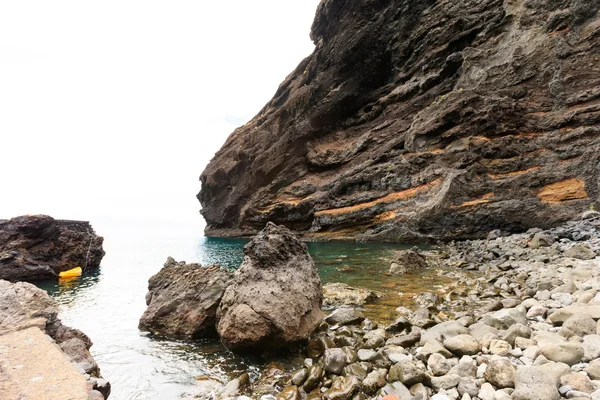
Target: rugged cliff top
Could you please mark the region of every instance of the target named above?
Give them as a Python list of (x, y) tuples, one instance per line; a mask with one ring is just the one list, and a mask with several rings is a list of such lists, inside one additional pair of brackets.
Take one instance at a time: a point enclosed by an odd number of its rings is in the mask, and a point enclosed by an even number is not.
[(579, 0), (480, 0), (424, 1), (322, 0), (310, 34), (317, 48), (283, 82), (273, 98), (253, 120), (234, 132), (201, 175), (202, 189), (198, 196), (207, 225), (207, 236), (231, 236), (255, 233), (268, 221), (283, 224), (314, 239), (347, 239), (401, 241), (482, 237), (494, 228), (517, 232), (532, 227), (550, 228), (589, 208), (599, 200), (600, 148), (600, 2)]

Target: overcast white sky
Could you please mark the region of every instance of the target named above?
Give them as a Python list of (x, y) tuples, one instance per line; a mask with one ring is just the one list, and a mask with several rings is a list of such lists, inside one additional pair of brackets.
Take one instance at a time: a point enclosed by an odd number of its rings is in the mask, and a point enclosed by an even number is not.
[(153, 216), (197, 219), (199, 204), (194, 197), (200, 187), (198, 178), (204, 167), (234, 128), (253, 117), (272, 96), (279, 84), (313, 48), (308, 34), (319, 0), (234, 0), (228, 1), (168, 0), (72, 0), (0, 1), (0, 218), (32, 213), (43, 213), (62, 218), (92, 219), (98, 216)]

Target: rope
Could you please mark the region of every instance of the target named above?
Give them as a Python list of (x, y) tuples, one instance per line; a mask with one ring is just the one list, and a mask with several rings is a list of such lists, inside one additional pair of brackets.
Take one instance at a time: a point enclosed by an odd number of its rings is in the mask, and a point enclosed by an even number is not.
[(89, 264), (89, 257), (91, 249), (92, 241), (93, 241), (93, 237), (91, 231), (88, 230), (88, 234), (90, 235), (90, 241), (86, 257), (86, 269), (88, 268)]

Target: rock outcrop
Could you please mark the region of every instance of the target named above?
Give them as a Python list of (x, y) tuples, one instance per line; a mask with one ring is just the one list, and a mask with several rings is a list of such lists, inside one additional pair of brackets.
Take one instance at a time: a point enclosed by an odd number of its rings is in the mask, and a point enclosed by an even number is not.
[(83, 270), (98, 268), (105, 253), (102, 247), (103, 238), (96, 235), (89, 222), (79, 221), (56, 220), (51, 217), (42, 215), (16, 217), (9, 220), (0, 220), (0, 278), (14, 282), (19, 281), (31, 281), (56, 278), (59, 273), (80, 266)]
[(232, 283), (226, 290), (217, 313), (219, 321), (217, 329), (223, 343), (231, 349), (270, 349), (287, 346), (307, 339), (322, 321), (323, 315), (321, 310), (323, 295), (320, 279), (307, 247), (288, 229), (268, 223), (264, 230), (254, 237), (244, 248), (244, 261), (234, 275)]
[(181, 262), (177, 263), (173, 258), (169, 257), (160, 272), (150, 278), (149, 283), (149, 291), (146, 297), (147, 308), (139, 322), (139, 328), (156, 334), (195, 339), (216, 334), (216, 312), (225, 290), (231, 282), (232, 274), (225, 269), (217, 265), (203, 267), (199, 264)]
[(402, 275), (408, 272), (408, 271), (421, 269), (427, 267), (427, 262), (426, 257), (418, 252), (418, 247), (410, 250), (405, 250), (396, 252), (391, 263), (389, 273), (393, 275)]
[(269, 220), (316, 239), (353, 238), (382, 241), (407, 241), (433, 239), (482, 238), (494, 228), (513, 233), (534, 227), (549, 228), (574, 217), (599, 201), (600, 159), (600, 2), (583, 0), (532, 1), (512, 0), (394, 0), (386, 2), (367, 0), (322, 0), (310, 34), (317, 48), (281, 84), (274, 97), (252, 121), (234, 132), (201, 175), (202, 189), (198, 196), (207, 225), (206, 233), (212, 237), (255, 234)]
[[(13, 374), (12, 367), (6, 370), (0, 369), (0, 398), (46, 398), (59, 399), (77, 389), (74, 382), (60, 382), (60, 376), (76, 376), (79, 370), (82, 385), (79, 389), (88, 393), (90, 399), (109, 398), (111, 384), (102, 378), (99, 367), (89, 352), (92, 342), (89, 337), (79, 330), (63, 325), (58, 316), (58, 305), (49, 297), (47, 293), (31, 284), (23, 282), (13, 283), (0, 279), (0, 341), (4, 350), (0, 351), (0, 359), (4, 367), (14, 361), (19, 361), (20, 367), (15, 364), (14, 369), (31, 367), (56, 375), (28, 380), (21, 380), (35, 372), (31, 371)], [(55, 378), (64, 386), (65, 392), (58, 392), (50, 395), (52, 383)], [(38, 397), (26, 397), (35, 386), (37, 395), (47, 388), (46, 396)], [(54, 356), (54, 369), (40, 364), (51, 361)], [(43, 334), (36, 334), (36, 330), (49, 336), (55, 343), (48, 343)], [(47, 385), (37, 384), (45, 379)], [(65, 359), (71, 363), (64, 364)], [(52, 355), (44, 354), (50, 351)]]

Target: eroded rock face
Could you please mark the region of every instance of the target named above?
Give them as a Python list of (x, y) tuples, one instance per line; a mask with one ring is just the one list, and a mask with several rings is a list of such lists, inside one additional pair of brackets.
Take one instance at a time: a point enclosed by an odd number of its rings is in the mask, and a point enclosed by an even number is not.
[(147, 308), (139, 322), (139, 328), (158, 334), (178, 337), (195, 338), (214, 335), (216, 323), (216, 312), (224, 293), (232, 278), (232, 273), (217, 265), (203, 267), (199, 264), (187, 264), (183, 262), (176, 262), (173, 258), (169, 257), (160, 272), (150, 278), (149, 283), (149, 291), (146, 297)]
[(270, 223), (244, 247), (245, 258), (241, 266), (234, 274), (233, 282), (226, 290), (217, 314), (219, 320), (217, 329), (223, 343), (228, 347), (234, 349), (243, 349), (251, 347), (255, 349), (281, 347), (296, 342), (306, 340), (324, 318), (321, 309), (323, 294), (320, 280), (315, 266), (306, 246), (288, 229)]
[(105, 253), (102, 247), (103, 238), (96, 235), (89, 222), (56, 220), (51, 217), (42, 215), (16, 217), (9, 220), (0, 220), (0, 279), (5, 279), (11, 281), (31, 281), (55, 278), (59, 273), (80, 266), (83, 270), (98, 268)]
[(534, 227), (547, 228), (574, 217), (598, 201), (600, 166), (600, 57), (596, 43), (600, 28), (597, 1), (572, 0), (515, 2), (498, 0), (471, 1), (395, 0), (386, 2), (330, 0), (320, 3), (311, 33), (316, 49), (281, 84), (274, 97), (252, 121), (234, 132), (201, 175), (202, 189), (198, 196), (207, 225), (206, 234), (216, 236), (253, 234), (270, 220), (317, 239), (335, 238), (406, 242), (429, 239), (484, 238), (493, 228), (512, 233)]

